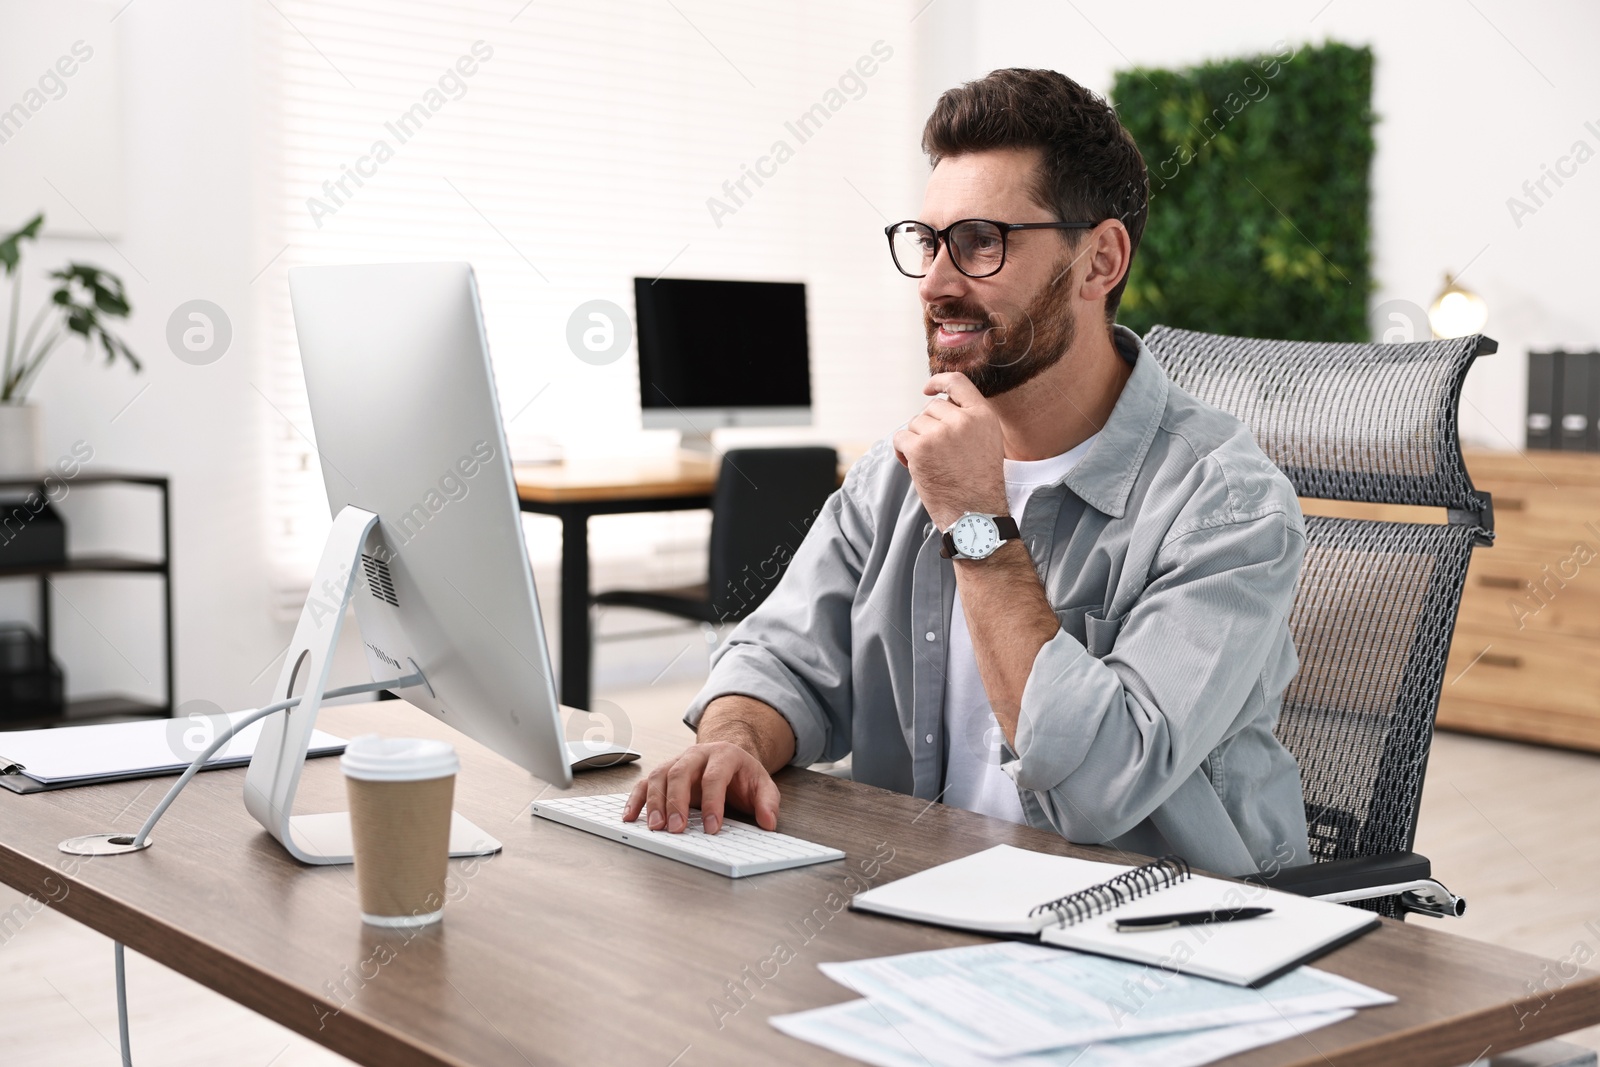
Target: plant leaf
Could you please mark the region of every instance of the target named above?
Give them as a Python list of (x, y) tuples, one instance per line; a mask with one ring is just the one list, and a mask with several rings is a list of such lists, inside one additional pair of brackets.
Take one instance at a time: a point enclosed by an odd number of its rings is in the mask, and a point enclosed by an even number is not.
[(126, 359), (135, 372), (143, 371), (142, 364), (129, 346), (106, 327), (106, 319), (126, 318), (132, 310), (124, 285), (118, 276), (93, 265), (71, 262), (47, 275), (59, 284), (49, 298), (66, 329), (83, 337), (86, 342), (86, 353), (92, 353), (97, 344), (105, 354), (107, 364), (114, 364), (119, 357)]
[(95, 305), (103, 312), (116, 317), (124, 317), (130, 312), (130, 306), (119, 286), (112, 288), (97, 284), (94, 288)]
[(118, 345), (123, 356), (130, 364), (135, 373), (142, 372), (142, 364), (128, 345), (120, 340), (117, 341)]
[(3, 267), (8, 278), (19, 264), (21, 252), (20, 245), (24, 239), (36, 239), (45, 217), (41, 212), (19, 229), (0, 240), (0, 263)]

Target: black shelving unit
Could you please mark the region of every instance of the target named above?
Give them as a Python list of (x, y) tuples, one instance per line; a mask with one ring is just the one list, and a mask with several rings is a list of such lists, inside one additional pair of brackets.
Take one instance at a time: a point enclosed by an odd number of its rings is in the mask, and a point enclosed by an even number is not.
[[(67, 480), (72, 489), (115, 484), (148, 487), (159, 491), (161, 512), (161, 556), (157, 561), (111, 553), (68, 557), (66, 561), (55, 564), (0, 566), (0, 580), (32, 578), (37, 581), (41, 639), (48, 653), (52, 648), (52, 621), (50, 577), (57, 574), (159, 575), (163, 589), (165, 694), (161, 703), (117, 697), (68, 700), (62, 715), (39, 719), (0, 720), (0, 730), (23, 729), (170, 717), (173, 709), (174, 669), (173, 610), (171, 571), (171, 528), (169, 478), (162, 476), (109, 472), (82, 472)], [(44, 493), (42, 479), (0, 479), (0, 490), (31, 490)]]

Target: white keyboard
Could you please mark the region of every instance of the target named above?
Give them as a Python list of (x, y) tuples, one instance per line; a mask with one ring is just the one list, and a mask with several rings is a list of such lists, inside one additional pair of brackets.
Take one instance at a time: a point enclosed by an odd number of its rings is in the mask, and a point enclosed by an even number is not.
[(622, 822), (622, 815), (629, 793), (618, 793), (535, 801), (531, 806), (532, 814), (731, 878), (742, 877), (846, 858), (844, 852), (732, 819), (724, 819), (718, 834), (705, 834), (698, 809), (691, 809), (688, 827), (680, 834), (649, 830), (643, 812), (635, 823)]

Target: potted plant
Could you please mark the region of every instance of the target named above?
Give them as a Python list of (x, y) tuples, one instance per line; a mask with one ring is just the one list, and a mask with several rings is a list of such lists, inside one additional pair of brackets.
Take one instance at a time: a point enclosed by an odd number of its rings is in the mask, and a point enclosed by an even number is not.
[(120, 278), (95, 266), (72, 262), (48, 275), (57, 285), (20, 335), (22, 279), (18, 273), (22, 241), (37, 239), (45, 217), (40, 213), (18, 230), (0, 239), (0, 264), (11, 286), (10, 315), (5, 327), (3, 371), (0, 375), (0, 477), (29, 477), (45, 468), (39, 408), (26, 402), (27, 394), (49, 356), (73, 333), (82, 337), (89, 352), (98, 340), (109, 364), (125, 358), (137, 373), (143, 367), (129, 346), (106, 327), (108, 319), (126, 319), (131, 309)]

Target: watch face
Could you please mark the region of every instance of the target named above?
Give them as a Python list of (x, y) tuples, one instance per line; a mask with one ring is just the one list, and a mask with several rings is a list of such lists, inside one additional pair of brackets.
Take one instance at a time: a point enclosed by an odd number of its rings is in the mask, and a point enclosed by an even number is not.
[(969, 514), (963, 516), (952, 525), (950, 532), (955, 546), (962, 555), (978, 558), (987, 557), (998, 548), (1000, 541), (999, 532), (992, 519), (984, 515)]

